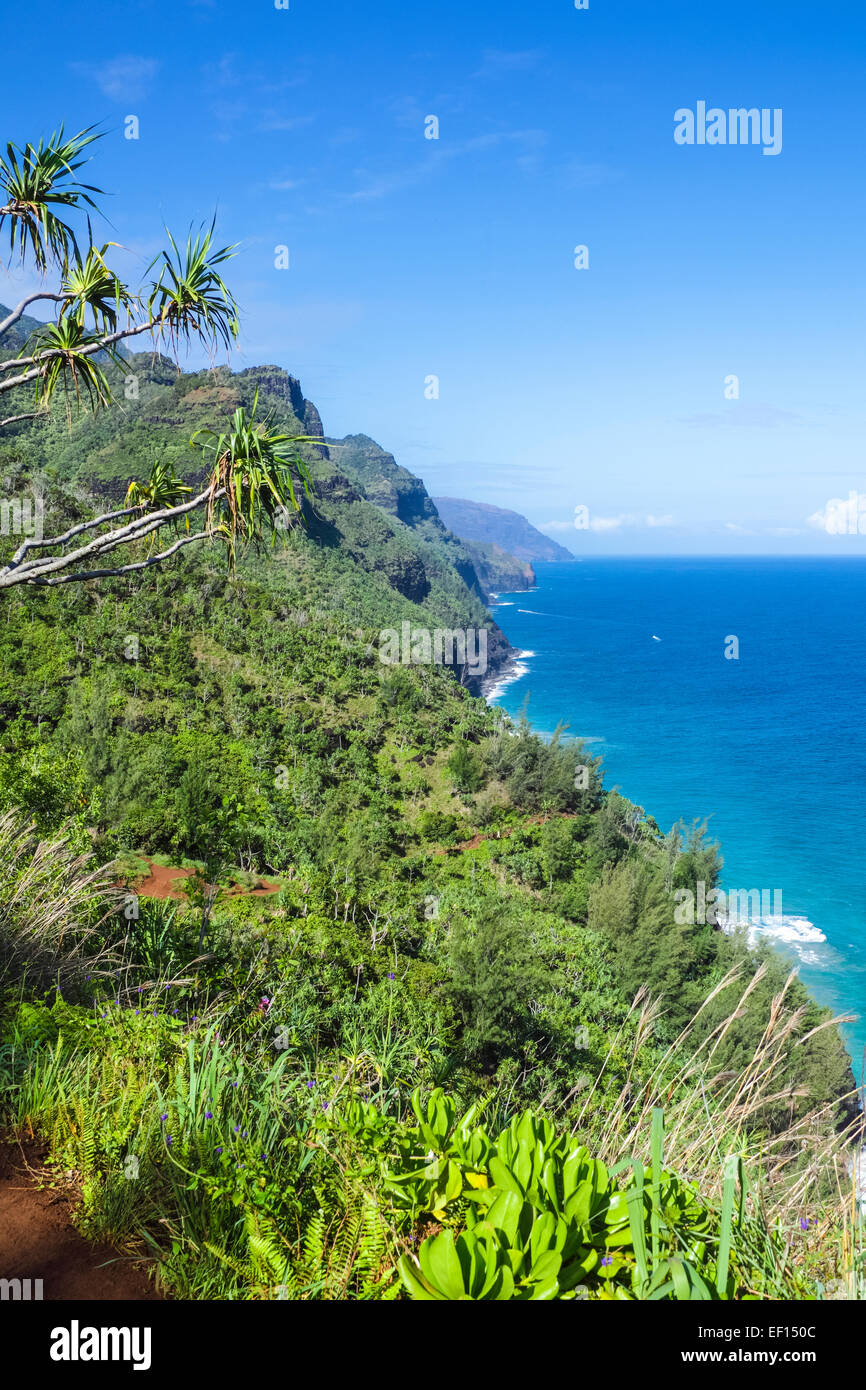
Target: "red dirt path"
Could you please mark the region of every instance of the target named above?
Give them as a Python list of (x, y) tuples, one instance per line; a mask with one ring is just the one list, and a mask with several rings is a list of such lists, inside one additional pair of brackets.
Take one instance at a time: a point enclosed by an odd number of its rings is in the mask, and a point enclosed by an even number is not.
[[(90, 1244), (74, 1227), (70, 1216), (78, 1197), (72, 1184), (66, 1186), (55, 1169), (45, 1174), (42, 1168), (46, 1148), (38, 1142), (5, 1137), (0, 1140), (0, 1278), (42, 1279), (42, 1300), (118, 1300), (157, 1301), (160, 1297), (147, 1277), (141, 1263), (128, 1260), (107, 1246)], [(58, 1186), (39, 1191), (38, 1181), (44, 1177)]]
[[(191, 869), (159, 865), (148, 858), (149, 874), (138, 879), (136, 883), (136, 892), (141, 896), (158, 899), (180, 899), (183, 895), (177, 881), (192, 876), (195, 871)], [(266, 896), (279, 892), (282, 886), (280, 882), (263, 880), (265, 886), (249, 890), (236, 885), (222, 895), (227, 898), (241, 896)]]

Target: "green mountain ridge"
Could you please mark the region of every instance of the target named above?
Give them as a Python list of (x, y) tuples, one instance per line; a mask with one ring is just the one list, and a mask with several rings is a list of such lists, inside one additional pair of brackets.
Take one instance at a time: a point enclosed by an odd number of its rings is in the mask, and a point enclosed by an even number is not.
[(398, 518), (418, 533), (447, 546), (453, 564), (468, 586), (484, 599), (497, 590), (535, 586), (535, 577), (531, 568), (494, 544), (482, 545), (461, 536), (455, 545), (455, 535), (445, 527), (433, 502), (420, 479), (395, 462), (394, 458), (365, 434), (326, 440), (331, 455), (339, 464), (340, 468), (360, 486), (368, 499)]
[(542, 533), (519, 513), (489, 504), (448, 497), (435, 497), (434, 503), (446, 526), (463, 538), (478, 543), (499, 545), (508, 553), (525, 562), (574, 562), (576, 558), (571, 552)]
[[(483, 673), (457, 672), (471, 689), (478, 693), (516, 654), (485, 607), (486, 593), (467, 547), (444, 527), (422, 483), (365, 436), (354, 436), (343, 442), (326, 440), (317, 408), (303, 394), (299, 381), (279, 367), (266, 365), (232, 373), (226, 366), (185, 374), (160, 353), (129, 354), (123, 372), (110, 369), (118, 402), (116, 409), (95, 414), (77, 413), (69, 425), (62, 414), (9, 428), (0, 443), (0, 476), (43, 475), (49, 482), (46, 527), (50, 528), (51, 480), (120, 502), (131, 479), (145, 480), (156, 457), (167, 460), (190, 486), (203, 480), (200, 458), (188, 446), (195, 429), (219, 425), (241, 404), (251, 409), (257, 392), (259, 415), (287, 432), (323, 441), (302, 446), (313, 480), (313, 501), (306, 509), (304, 540), (311, 550), (338, 551), (345, 566), (344, 585), (356, 591), (349, 577), (353, 568), (380, 581), (359, 606), (359, 622), (398, 631), (404, 621), (428, 629), (487, 631), (487, 670)], [(335, 588), (330, 601), (339, 606), (346, 596)]]

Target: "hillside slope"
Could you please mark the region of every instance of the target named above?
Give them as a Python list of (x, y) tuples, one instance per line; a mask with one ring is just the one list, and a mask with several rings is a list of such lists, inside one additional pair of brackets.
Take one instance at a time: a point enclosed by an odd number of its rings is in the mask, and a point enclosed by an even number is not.
[(485, 544), (497, 544), (510, 554), (530, 563), (537, 561), (575, 561), (575, 555), (539, 531), (524, 517), (517, 512), (483, 503), (447, 497), (435, 497), (433, 501), (445, 525), (461, 538)]
[(531, 567), (495, 544), (481, 544), (465, 537), (457, 538), (443, 523), (437, 509), (421, 481), (396, 462), (393, 457), (366, 435), (354, 435), (341, 440), (327, 439), (329, 451), (341, 469), (361, 488), (368, 499), (428, 538), (446, 546), (452, 562), (467, 584), (483, 598), (496, 591), (534, 587), (536, 581)]
[[(322, 602), (337, 611), (355, 612), (360, 625), (399, 631), (403, 622), (428, 629), (487, 631), (487, 672), (455, 671), (456, 676), (476, 693), (515, 653), (484, 605), (485, 594), (465, 545), (444, 528), (422, 484), (364, 435), (333, 448), (325, 441), (318, 409), (304, 397), (299, 381), (277, 366), (262, 366), (235, 373), (224, 367), (182, 375), (166, 357), (145, 353), (129, 355), (123, 378), (112, 368), (119, 407), (96, 415), (76, 414), (68, 424), (63, 413), (6, 430), (0, 443), (0, 471), (13, 478), (39, 474), (62, 486), (120, 501), (131, 478), (146, 479), (155, 458), (167, 459), (189, 484), (202, 480), (201, 458), (190, 448), (189, 439), (198, 428), (223, 428), (238, 405), (251, 409), (258, 392), (258, 414), (289, 434), (322, 439), (322, 443), (301, 446), (313, 478), (313, 502), (307, 509), (307, 526), (292, 542), (304, 554), (308, 575), (321, 575)], [(279, 603), (280, 563), (270, 568), (255, 556), (247, 556), (241, 566), (274, 591), (274, 602)], [(46, 529), (51, 528), (51, 503), (57, 488), (48, 487)], [(373, 462), (387, 461), (387, 478), (379, 482)]]

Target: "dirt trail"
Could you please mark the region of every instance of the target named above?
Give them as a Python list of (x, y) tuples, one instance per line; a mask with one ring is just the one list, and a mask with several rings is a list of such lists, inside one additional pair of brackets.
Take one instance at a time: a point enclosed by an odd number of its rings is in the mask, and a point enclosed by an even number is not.
[[(147, 858), (150, 872), (136, 881), (135, 891), (141, 896), (158, 899), (179, 899), (183, 897), (179, 881), (192, 876), (194, 870), (187, 868), (162, 866)], [(265, 896), (278, 893), (283, 885), (279, 881), (260, 880), (265, 886), (252, 889), (246, 889), (236, 886), (223, 893), (223, 898), (229, 898), (240, 896)]]
[(0, 1279), (42, 1279), (42, 1300), (156, 1300), (160, 1299), (140, 1265), (132, 1263), (107, 1246), (89, 1244), (71, 1223), (71, 1211), (76, 1200), (73, 1187), (39, 1190), (38, 1183), (46, 1150), (44, 1144), (0, 1137)]

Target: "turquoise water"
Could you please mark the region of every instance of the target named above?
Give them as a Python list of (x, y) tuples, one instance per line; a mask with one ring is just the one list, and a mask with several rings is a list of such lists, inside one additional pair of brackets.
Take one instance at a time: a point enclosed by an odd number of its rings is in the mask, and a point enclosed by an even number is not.
[[(761, 928), (800, 968), (801, 977), (821, 1003), (859, 1018), (843, 1027), (859, 1079), (866, 1040), (866, 858), (863, 853), (866, 781), (866, 560), (652, 558), (537, 565), (538, 590), (500, 596), (492, 611), (512, 643), (525, 652), (518, 678), (490, 698), (515, 716), (529, 695), (528, 715), (536, 730), (550, 734), (561, 719), (604, 760), (606, 782), (646, 809), (665, 832), (678, 819), (708, 818), (711, 835), (722, 843), (724, 889), (782, 891), (782, 916)], [(739, 639), (739, 659), (725, 659), (726, 638)]]

